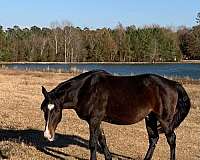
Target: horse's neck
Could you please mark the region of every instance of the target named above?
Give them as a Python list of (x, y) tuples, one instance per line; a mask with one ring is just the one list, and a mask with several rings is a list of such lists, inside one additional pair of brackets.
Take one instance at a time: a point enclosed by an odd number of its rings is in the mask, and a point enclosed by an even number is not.
[(75, 109), (77, 107), (78, 99), (78, 95), (79, 91), (82, 86), (83, 82), (81, 81), (74, 81), (76, 82), (72, 82), (71, 86), (67, 89), (64, 99), (63, 106), (64, 109)]

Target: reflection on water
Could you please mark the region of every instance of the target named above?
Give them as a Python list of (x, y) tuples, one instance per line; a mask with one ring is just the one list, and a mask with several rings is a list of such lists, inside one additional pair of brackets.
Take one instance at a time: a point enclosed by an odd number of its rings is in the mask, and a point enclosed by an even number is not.
[(0, 65), (2, 67), (24, 70), (29, 70), (50, 71), (63, 72), (74, 71), (83, 72), (88, 71), (94, 69), (102, 69), (117, 75), (131, 75), (147, 73), (152, 73), (161, 75), (165, 76), (176, 77), (186, 77), (194, 79), (200, 79), (200, 64), (182, 64), (178, 63), (166, 64), (102, 64), (88, 63), (90, 64), (84, 63), (71, 64), (57, 63), (24, 63), (26, 64), (20, 63), (22, 64), (19, 63), (15, 64), (8, 64)]

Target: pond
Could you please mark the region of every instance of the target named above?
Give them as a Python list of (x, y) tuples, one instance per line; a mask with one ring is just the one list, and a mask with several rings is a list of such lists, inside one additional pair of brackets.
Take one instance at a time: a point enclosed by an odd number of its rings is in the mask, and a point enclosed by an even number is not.
[(115, 63), (117, 64), (107, 63), (9, 63), (3, 63), (5, 64), (0, 64), (0, 67), (12, 69), (28, 70), (39, 71), (50, 71), (63, 72), (74, 71), (83, 72), (88, 71), (94, 69), (102, 69), (107, 71), (116, 75), (133, 75), (147, 73), (152, 73), (162, 75), (162, 76), (177, 77), (183, 78), (183, 77), (195, 79), (200, 79), (200, 64), (196, 63), (171, 63), (149, 64), (128, 64), (130, 63), (121, 64)]

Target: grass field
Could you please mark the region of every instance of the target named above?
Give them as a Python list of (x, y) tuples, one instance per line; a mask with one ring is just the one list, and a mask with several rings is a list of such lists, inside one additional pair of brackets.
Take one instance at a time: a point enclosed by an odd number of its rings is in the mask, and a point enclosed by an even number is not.
[[(47, 89), (51, 90), (59, 83), (76, 75), (75, 73), (54, 73), (32, 72), (5, 70), (0, 70), (0, 159), (6, 158), (15, 160), (26, 159), (40, 160), (47, 159), (72, 159), (85, 160), (89, 158), (88, 141), (89, 134), (88, 131), (88, 126), (86, 122), (80, 120), (77, 116), (74, 111), (68, 110), (64, 110), (62, 120), (57, 129), (57, 138), (55, 142), (51, 143), (45, 141), (43, 137), (44, 123), (43, 113), (40, 109), (40, 105), (43, 98), (41, 91), (41, 86), (44, 85)], [(184, 80), (178, 80), (182, 82), (190, 97), (192, 102), (192, 108), (188, 116), (178, 129), (176, 130), (177, 138), (177, 160), (195, 160), (200, 159), (200, 81)], [(105, 123), (102, 124), (107, 138), (107, 142), (114, 159), (123, 159), (142, 160), (146, 152), (148, 144), (147, 135), (144, 123), (144, 120), (136, 124), (128, 126), (118, 126)], [(162, 160), (169, 159), (169, 148), (164, 135), (161, 135), (155, 151), (153, 159), (158, 160), (158, 159)], [(102, 154), (98, 153), (98, 159), (105, 159)]]

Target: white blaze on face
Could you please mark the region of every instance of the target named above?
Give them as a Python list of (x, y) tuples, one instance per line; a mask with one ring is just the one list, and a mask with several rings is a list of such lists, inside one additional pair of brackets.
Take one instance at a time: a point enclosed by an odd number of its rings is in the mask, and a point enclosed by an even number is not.
[(48, 104), (48, 107), (49, 111), (53, 109), (55, 106), (54, 104)]
[[(53, 141), (54, 140), (54, 136), (55, 135), (51, 136), (48, 126), (49, 122), (49, 116), (47, 122), (47, 123), (44, 134), (44, 138), (45, 136), (49, 141)], [(48, 110), (50, 111), (55, 107), (54, 104), (48, 104)]]

